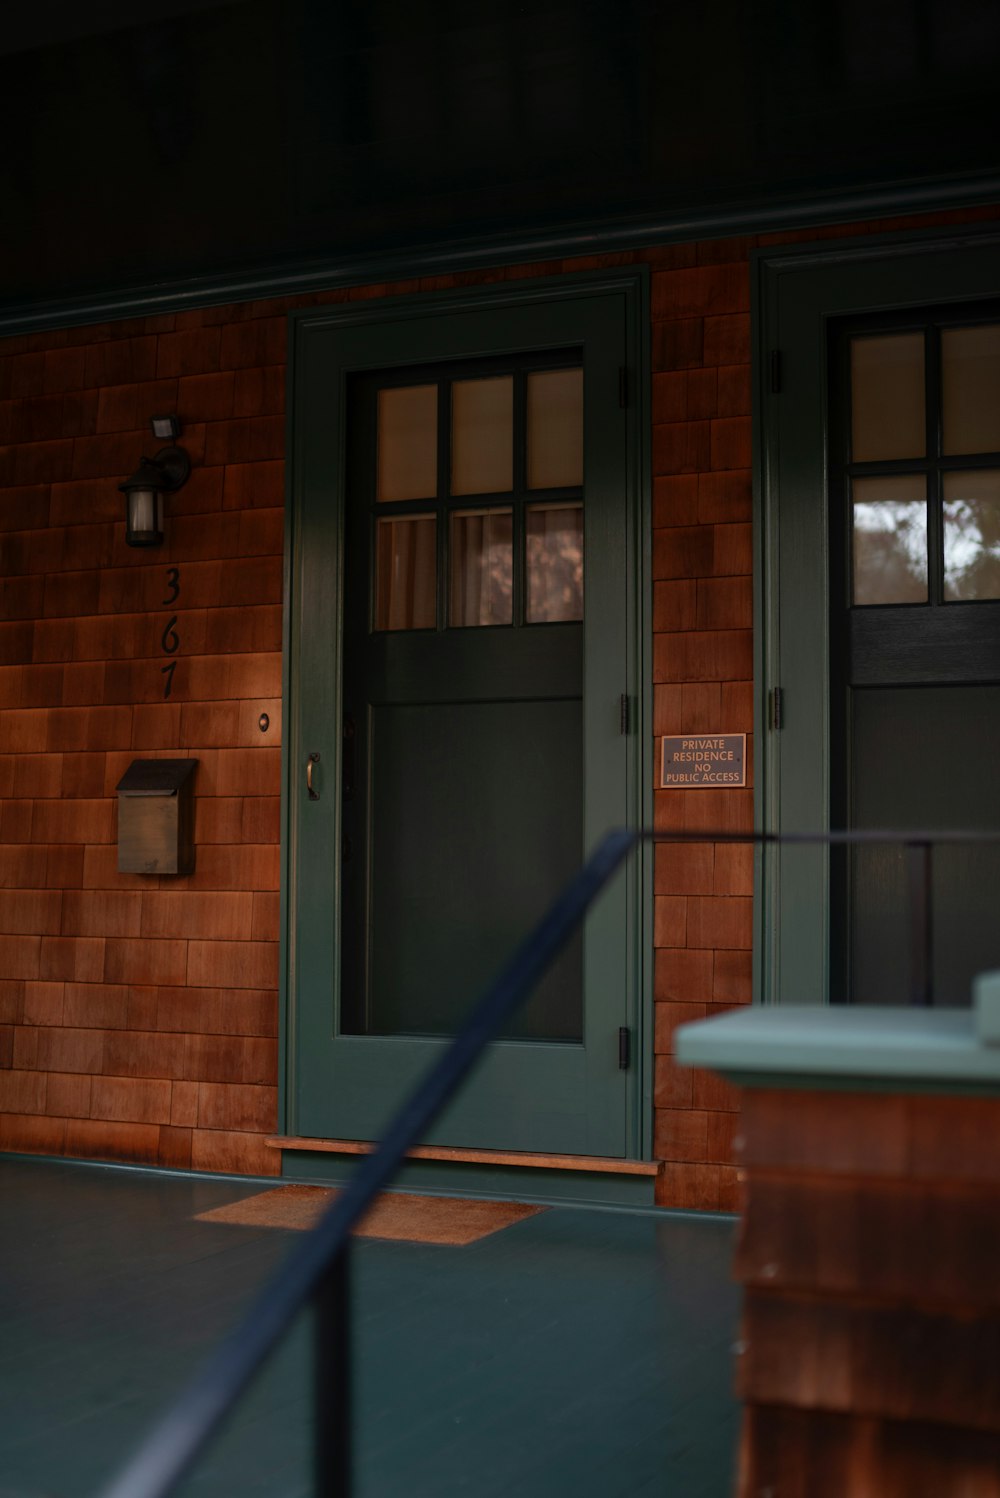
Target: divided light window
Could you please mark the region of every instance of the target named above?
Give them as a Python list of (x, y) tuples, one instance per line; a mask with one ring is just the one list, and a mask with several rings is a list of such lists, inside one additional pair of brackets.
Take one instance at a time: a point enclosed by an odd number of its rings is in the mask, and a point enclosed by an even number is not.
[(386, 381), (377, 391), (375, 448), (373, 629), (380, 631), (536, 625), (583, 619), (583, 370), (572, 353), (497, 367), (495, 363), (430, 376), (423, 370), (409, 383)]
[(927, 315), (916, 327), (910, 314), (908, 325), (853, 332), (847, 339), (846, 499), (849, 518), (849, 602), (854, 609), (885, 605), (948, 605), (1000, 599), (1000, 322), (980, 315), (960, 321)]

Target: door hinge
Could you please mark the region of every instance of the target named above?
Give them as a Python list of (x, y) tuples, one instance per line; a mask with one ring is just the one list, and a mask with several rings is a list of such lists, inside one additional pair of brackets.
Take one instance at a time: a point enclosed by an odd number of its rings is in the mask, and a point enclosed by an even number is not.
[(782, 358), (780, 350), (775, 349), (770, 352), (770, 387), (772, 395), (781, 393), (782, 383)]
[(779, 731), (783, 726), (783, 688), (775, 687), (768, 692), (768, 725), (771, 731)]
[(619, 394), (619, 405), (621, 409), (626, 409), (628, 405), (628, 374), (627, 367), (621, 366), (618, 372)]
[(620, 1070), (628, 1070), (630, 1063), (630, 1031), (628, 1027), (620, 1027), (618, 1034), (618, 1064)]
[(620, 697), (620, 731), (621, 735), (627, 735), (630, 730), (630, 701), (629, 694), (623, 692)]

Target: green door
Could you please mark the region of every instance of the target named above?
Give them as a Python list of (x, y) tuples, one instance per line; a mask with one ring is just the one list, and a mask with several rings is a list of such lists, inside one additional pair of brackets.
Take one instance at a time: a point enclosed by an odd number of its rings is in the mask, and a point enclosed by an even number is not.
[[(634, 437), (620, 372), (635, 360), (629, 321), (635, 288), (602, 286), (409, 304), (360, 315), (302, 318), (296, 326), (291, 631), (289, 650), (288, 1132), (309, 1137), (374, 1139), (403, 1094), (439, 1051), (500, 966), (606, 829), (635, 819), (635, 735), (622, 731), (621, 699), (634, 691)], [(426, 1142), (457, 1146), (622, 1156), (636, 1149), (636, 1071), (619, 1066), (619, 1029), (636, 1030), (635, 951), (638, 929), (633, 876), (612, 889)]]
[[(1000, 733), (1000, 308), (995, 302), (914, 308), (843, 320), (834, 328), (831, 469), (831, 658), (832, 804), (835, 824), (861, 829), (1000, 831), (1000, 786), (995, 759)], [(911, 974), (912, 917), (909, 905), (907, 853), (896, 845), (861, 846), (832, 858), (833, 997), (860, 1003), (899, 1003), (922, 973)], [(1000, 962), (993, 898), (1000, 876), (1000, 846), (965, 846), (935, 850), (931, 875), (932, 956), (927, 995), (938, 1005), (969, 1005), (974, 975)]]
[[(1000, 726), (1000, 252), (990, 233), (961, 243), (932, 236), (761, 256), (759, 341), (762, 430), (760, 535), (763, 564), (758, 640), (762, 663), (760, 821), (771, 830), (791, 832), (837, 827), (1000, 831), (1000, 794), (994, 749)], [(823, 848), (767, 849), (760, 886), (760, 994), (772, 1002), (906, 1003), (912, 990), (906, 855), (887, 846), (829, 857)], [(935, 1003), (968, 1004), (973, 974), (1000, 961), (993, 897), (1000, 873), (997, 848), (942, 849), (934, 864), (933, 984)]]

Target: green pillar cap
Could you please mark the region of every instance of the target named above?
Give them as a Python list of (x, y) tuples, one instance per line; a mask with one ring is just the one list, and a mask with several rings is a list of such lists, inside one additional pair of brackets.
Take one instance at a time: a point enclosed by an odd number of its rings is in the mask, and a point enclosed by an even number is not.
[(981, 1043), (990, 1046), (1000, 1045), (1000, 969), (977, 975), (973, 982), (973, 1007), (975, 1012), (977, 1033)]
[(714, 1070), (738, 1085), (779, 1087), (1000, 1093), (1000, 970), (981, 974), (974, 981), (971, 1008), (938, 1008), (837, 1005), (833, 1006), (752, 1005), (678, 1029), (676, 1036), (677, 1063)]

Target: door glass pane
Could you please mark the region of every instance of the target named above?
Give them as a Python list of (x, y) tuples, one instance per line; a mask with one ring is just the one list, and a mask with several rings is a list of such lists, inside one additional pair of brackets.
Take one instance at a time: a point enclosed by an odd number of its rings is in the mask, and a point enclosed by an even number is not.
[(437, 491), (437, 385), (428, 385), (381, 389), (378, 394), (377, 477), (377, 500), (384, 501), (434, 498)]
[(583, 481), (583, 371), (579, 368), (534, 372), (527, 378), (527, 484), (530, 489), (580, 486)]
[(527, 562), (526, 617), (528, 623), (571, 621), (583, 619), (583, 506), (577, 502), (531, 504), (526, 510), (526, 552)]
[(921, 457), (925, 452), (924, 338), (922, 332), (851, 338), (852, 459), (856, 462)]
[(450, 624), (459, 626), (512, 624), (512, 511), (508, 508), (488, 510), (457, 510), (451, 515), (450, 598)]
[(1000, 598), (1000, 470), (950, 472), (944, 475), (944, 597), (950, 601)]
[(855, 479), (852, 486), (853, 605), (866, 605), (926, 602), (928, 594), (926, 481), (923, 475)]
[(948, 454), (1000, 451), (1000, 323), (980, 326), (944, 329), (941, 334), (943, 451)]
[(452, 387), (452, 406), (451, 493), (456, 495), (504, 492), (513, 489), (513, 377), (455, 381)]
[(436, 517), (431, 514), (378, 519), (377, 525), (375, 625), (376, 630), (434, 629), (436, 622)]

